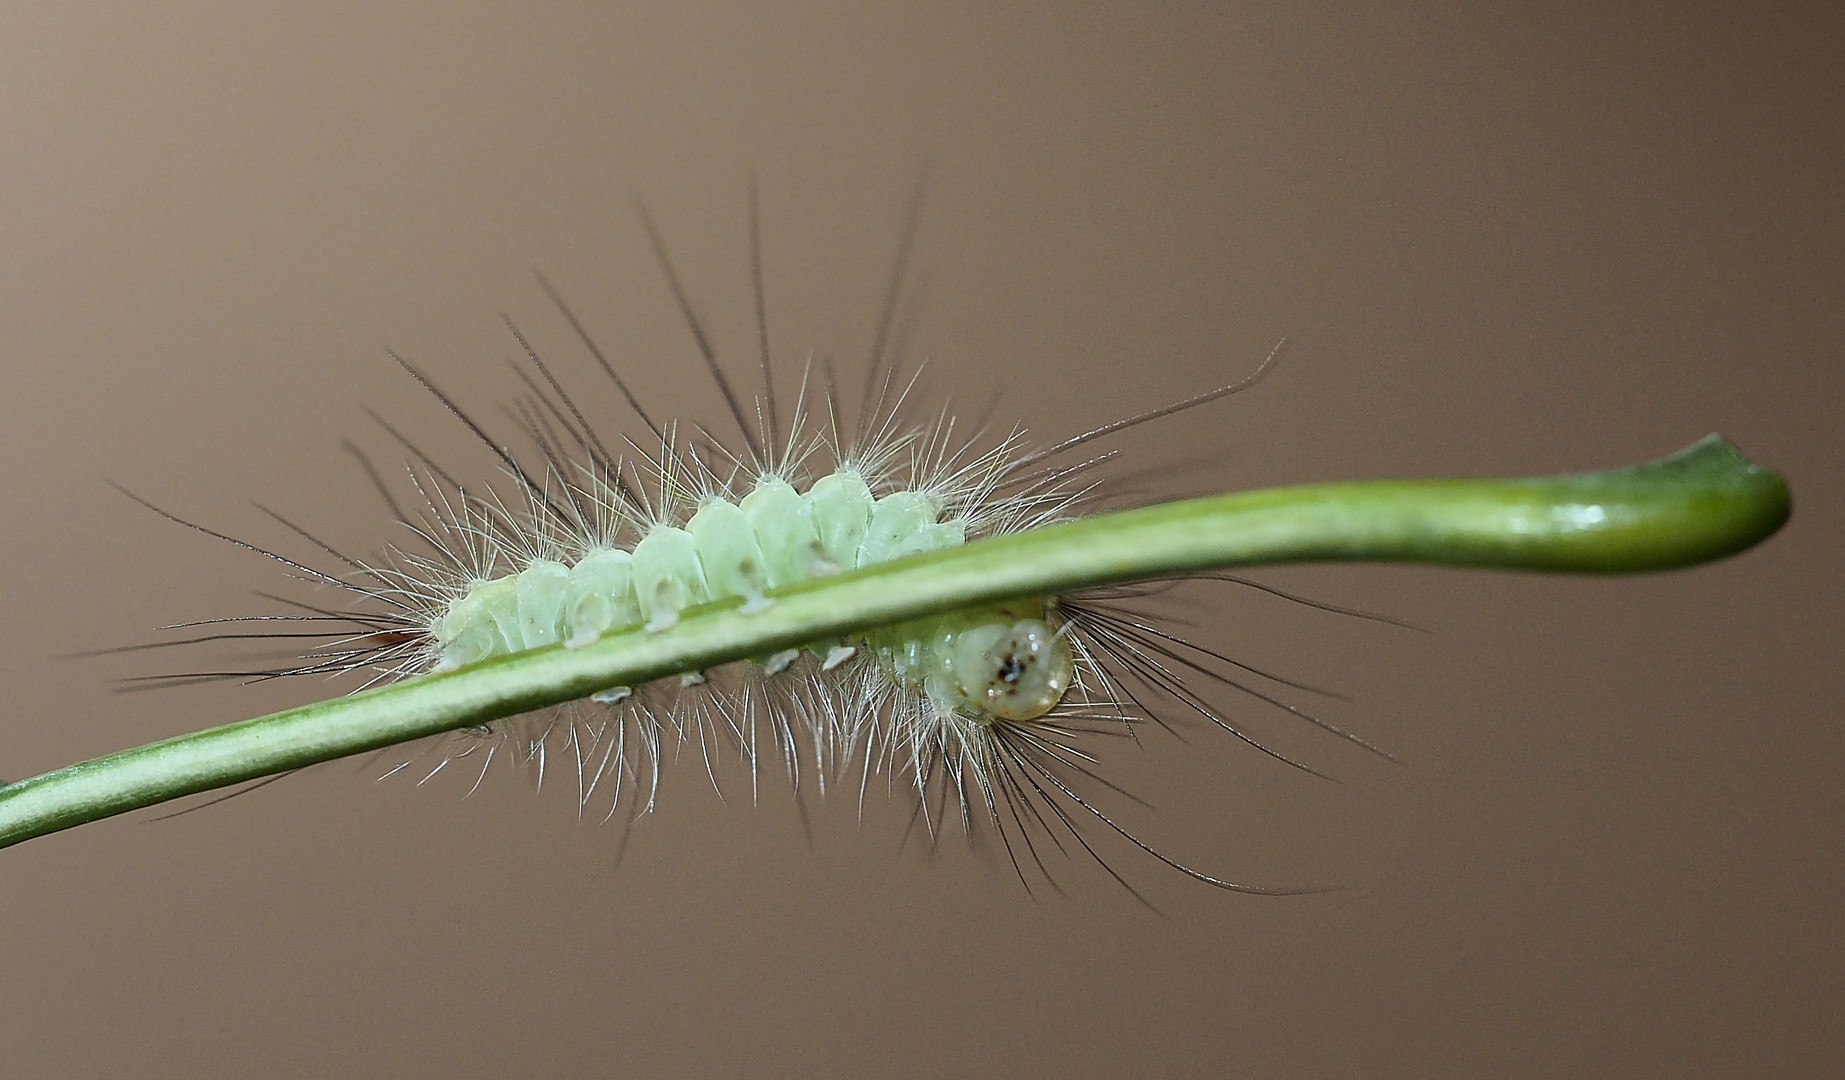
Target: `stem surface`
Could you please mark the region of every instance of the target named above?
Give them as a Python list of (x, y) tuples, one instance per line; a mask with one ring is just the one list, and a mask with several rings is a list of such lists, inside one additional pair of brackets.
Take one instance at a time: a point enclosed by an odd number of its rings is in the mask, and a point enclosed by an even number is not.
[(1669, 569), (1717, 559), (1746, 549), (1776, 531), (1791, 511), (1788, 490), (1779, 474), (1752, 465), (1734, 446), (1715, 434), (1671, 456), (1647, 464), (1602, 472), (1524, 479), (1378, 481), (1307, 485), (1204, 497), (1097, 515), (774, 590), (774, 606), (745, 617), (732, 599), (688, 610), (678, 624), (657, 634), (629, 627), (578, 650), (552, 646), (137, 747), (0, 787), (0, 847), (188, 795), (589, 696), (598, 689), (627, 686), (974, 604), (1233, 566), (1323, 560), (1414, 562), (1546, 571), (1627, 572)]

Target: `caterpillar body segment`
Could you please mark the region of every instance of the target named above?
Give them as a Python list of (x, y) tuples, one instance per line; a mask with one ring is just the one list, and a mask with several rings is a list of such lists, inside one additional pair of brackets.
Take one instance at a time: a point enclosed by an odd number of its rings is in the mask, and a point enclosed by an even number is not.
[(634, 547), (633, 556), (635, 598), (649, 630), (658, 631), (677, 623), (681, 610), (712, 599), (695, 537), (688, 531), (667, 524), (653, 529)]
[(785, 480), (776, 476), (766, 476), (737, 504), (753, 532), (761, 552), (767, 585), (772, 588), (837, 572), (839, 565), (828, 559), (825, 545), (821, 542), (811, 490), (807, 495), (800, 494)]

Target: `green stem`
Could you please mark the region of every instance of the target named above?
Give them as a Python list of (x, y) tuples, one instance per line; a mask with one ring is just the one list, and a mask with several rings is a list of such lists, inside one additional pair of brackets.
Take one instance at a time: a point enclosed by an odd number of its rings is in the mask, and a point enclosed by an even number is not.
[(1530, 479), (1389, 481), (1313, 485), (1213, 496), (1103, 514), (779, 589), (773, 607), (745, 617), (733, 600), (690, 610), (678, 624), (657, 634), (629, 628), (576, 651), (553, 646), (125, 750), (0, 788), (0, 847), (180, 797), (589, 696), (594, 690), (646, 681), (978, 603), (1239, 565), (1320, 560), (1373, 560), (1556, 571), (1623, 572), (1675, 568), (1737, 553), (1773, 533), (1789, 514), (1789, 494), (1779, 475), (1753, 466), (1728, 442), (1714, 435), (1672, 456), (1645, 465), (1596, 473)]

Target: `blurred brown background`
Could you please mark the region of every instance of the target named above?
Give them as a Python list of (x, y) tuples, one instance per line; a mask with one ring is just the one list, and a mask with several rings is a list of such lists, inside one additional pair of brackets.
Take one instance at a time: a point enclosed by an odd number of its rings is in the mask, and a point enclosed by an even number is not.
[(901, 844), (906, 803), (810, 798), (811, 842), (780, 781), (713, 794), (694, 751), (615, 865), (620, 829), (577, 820), (568, 785), (373, 782), (377, 767), (340, 762), (178, 820), (117, 819), (0, 852), (0, 1073), (23, 1077), (675, 1075), (1823, 1076), (1836, 1069), (1845, 999), (1838, 482), (1845, 19), (1838, 4), (1494, 6), (1121, 6), (601, 4), (325, 5), (291, 14), (198, 4), (13, 6), (0, 15), (0, 304), (8, 718), (0, 727), (0, 774), (8, 778), (323, 695), (313, 683), (114, 695), (108, 681), (186, 661), (66, 654), (144, 640), (158, 623), (259, 610), (277, 568), (166, 524), (108, 489), (105, 477), (231, 532), (283, 542), (253, 498), (352, 548), (382, 541), (382, 511), (339, 440), (381, 448), (367, 404), (440, 443), (452, 432), (382, 352), (399, 348), (477, 403), (509, 392), (507, 310), (564, 369), (584, 363), (529, 273), (546, 270), (663, 410), (718, 418), (631, 209), (645, 195), (726, 350), (749, 355), (746, 179), (760, 177), (772, 335), (784, 361), (865, 349), (907, 188), (930, 165), (913, 355), (930, 359), (932, 394), (1058, 435), (1217, 384), (1287, 336), (1289, 359), (1259, 390), (1123, 441), (1146, 496), (1337, 477), (1548, 472), (1638, 462), (1719, 429), (1794, 482), (1797, 518), (1765, 547), (1720, 565), (1643, 579), (1586, 580), (1380, 567), (1289, 568), (1264, 580), (1414, 621), (1422, 635), (1205, 589), (1191, 611), (1199, 640), (1349, 694), (1326, 713), (1402, 758), (1401, 769), (1249, 708), (1251, 721), (1339, 782), (1304, 777), (1198, 727), (1111, 756), (1112, 773), (1155, 805), (1125, 816), (1166, 851), (1216, 873), (1268, 883), (1333, 882), (1338, 891), (1290, 900), (1222, 894), (1109, 845), (1156, 915), (1078, 859), (1030, 897), (992, 850)]

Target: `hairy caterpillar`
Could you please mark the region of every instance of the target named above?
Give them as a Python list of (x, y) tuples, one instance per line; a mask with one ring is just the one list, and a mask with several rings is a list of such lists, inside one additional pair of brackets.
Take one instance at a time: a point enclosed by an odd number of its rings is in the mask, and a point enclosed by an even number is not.
[[(856, 409), (828, 364), (807, 365), (785, 419), (774, 394), (752, 197), (751, 268), (757, 296), (762, 393), (751, 403), (735, 391), (650, 222), (647, 227), (680, 312), (741, 441), (655, 419), (555, 290), (557, 307), (645, 432), (618, 453), (515, 325), (527, 391), (512, 405), (519, 443), (499, 439), (417, 367), (398, 361), (494, 455), (498, 480), (466, 483), (390, 424), (418, 499), (407, 513), (367, 457), (364, 465), (410, 538), (370, 559), (351, 558), (287, 521), (282, 522), (333, 562), (328, 568), (255, 547), (347, 600), (264, 617), (256, 632), (216, 629), (204, 638), (273, 637), (277, 620), (322, 643), (294, 663), (265, 670), (196, 672), (180, 678), (363, 673), (366, 684), (454, 669), (539, 647), (576, 648), (637, 624), (652, 633), (671, 627), (689, 607), (730, 599), (746, 613), (767, 610), (777, 587), (1040, 526), (1074, 514), (1097, 495), (1092, 471), (1112, 454), (1082, 459), (1073, 452), (1107, 435), (1236, 393), (1263, 374), (1267, 360), (1246, 379), (1031, 450), (1022, 430), (964, 432), (946, 413), (915, 421), (916, 379), (889, 338), (904, 273), (898, 257)], [(642, 686), (602, 686), (587, 701), (448, 737), (435, 747), (426, 778), (451, 767), (473, 769), (477, 786), (497, 759), (543, 768), (560, 753), (577, 769), (579, 805), (603, 798), (612, 817), (630, 790), (640, 812), (652, 807), (665, 746), (695, 741), (704, 757), (739, 748), (756, 775), (763, 733), (795, 784), (808, 768), (821, 785), (884, 774), (910, 789), (931, 832), (946, 818), (997, 831), (1023, 879), (1026, 862), (1043, 868), (1040, 837), (1095, 853), (1084, 828), (1097, 822), (1190, 876), (1227, 888), (1267, 892), (1204, 874), (1156, 852), (1110, 819), (1083, 787), (1102, 784), (1088, 739), (1132, 733), (1164, 699), (1277, 757), (1193, 683), (1206, 678), (1365, 745), (1252, 682), (1300, 686), (1218, 655), (1156, 625), (1131, 604), (1159, 584), (1007, 600), (786, 649), (717, 671), (687, 670)]]

